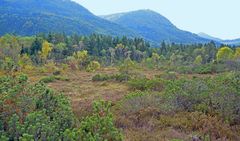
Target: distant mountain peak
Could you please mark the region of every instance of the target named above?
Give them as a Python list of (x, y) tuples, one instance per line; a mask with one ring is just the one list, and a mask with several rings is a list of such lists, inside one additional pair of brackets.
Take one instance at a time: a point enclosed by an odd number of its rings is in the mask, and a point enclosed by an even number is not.
[(102, 17), (125, 27), (133, 30), (138, 33), (146, 39), (147, 39), (156, 43), (159, 43), (163, 41), (181, 43), (202, 43), (210, 41), (207, 39), (202, 38), (195, 34), (185, 31), (179, 29), (165, 17), (158, 13), (154, 11), (147, 9), (142, 9), (144, 10), (130, 11), (132, 12), (119, 13), (110, 15), (106, 15)]

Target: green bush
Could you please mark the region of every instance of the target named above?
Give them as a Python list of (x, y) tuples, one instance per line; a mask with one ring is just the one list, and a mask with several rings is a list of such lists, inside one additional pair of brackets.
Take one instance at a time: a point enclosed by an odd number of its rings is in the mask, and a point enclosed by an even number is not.
[[(71, 107), (70, 101), (64, 96), (55, 92), (47, 87), (44, 83), (40, 82), (33, 84), (29, 83), (26, 75), (20, 75), (16, 77), (8, 76), (4, 77), (0, 77), (0, 92), (2, 96), (0, 100), (1, 111), (5, 111), (0, 113), (0, 138), (3, 140), (7, 139), (8, 140), (61, 140), (63, 137), (63, 132), (67, 129), (72, 129), (75, 123), (75, 118), (73, 113)], [(5, 125), (3, 129), (1, 125)]]
[(126, 74), (124, 74), (120, 73), (120, 74), (113, 75), (112, 78), (117, 81), (121, 82), (130, 80), (131, 79), (130, 75)]
[(170, 72), (166, 72), (162, 74), (154, 76), (157, 78), (163, 79), (166, 80), (174, 80), (178, 78), (176, 73), (171, 71)]
[(87, 72), (94, 72), (99, 69), (100, 69), (101, 66), (99, 62), (95, 61), (91, 61), (93, 62), (90, 62), (86, 69)]
[(71, 140), (92, 141), (103, 141), (107, 140), (112, 141), (121, 141), (123, 140), (123, 136), (121, 132), (116, 128), (113, 122), (113, 116), (110, 110), (111, 104), (111, 103), (103, 101), (95, 101), (93, 107), (94, 113), (90, 116), (87, 117), (81, 121), (79, 129), (70, 130), (66, 130), (64, 133), (64, 140)]
[(185, 111), (197, 111), (207, 113), (213, 113), (211, 112), (217, 113), (225, 120), (231, 122), (237, 122), (237, 119), (240, 118), (240, 115), (238, 111), (240, 106), (239, 102), (240, 98), (240, 73), (227, 73), (219, 75), (214, 78), (195, 78), (191, 80), (187, 79), (182, 79), (174, 81), (168, 81), (165, 84), (165, 90), (164, 88), (165, 95), (163, 96), (167, 96), (170, 103), (172, 105), (178, 110)]
[[(92, 140), (103, 141), (107, 140), (122, 141), (123, 137), (122, 133), (115, 127), (113, 120), (113, 116), (110, 110), (112, 104), (108, 102), (100, 101), (94, 103), (93, 108), (94, 113), (80, 121), (80, 126), (76, 125), (76, 120), (72, 110), (70, 102), (67, 97), (50, 89), (43, 83), (39, 82), (33, 85), (29, 83), (26, 75), (22, 75), (15, 77), (8, 76), (4, 77), (0, 77), (0, 92), (2, 96), (0, 100), (1, 111), (5, 111), (0, 113), (0, 139), (4, 141), (13, 140), (27, 141), (38, 140), (47, 140), (51, 141), (58, 140), (75, 141), (80, 140), (87, 141)], [(80, 128), (73, 128), (78, 127)]]
[(192, 74), (193, 72), (192, 67), (190, 66), (181, 66), (179, 67), (178, 67), (176, 71), (179, 73), (184, 74)]
[(194, 67), (193, 66), (193, 71), (194, 73), (203, 74), (209, 74), (213, 72), (212, 67), (212, 65), (210, 64), (208, 65), (202, 65)]
[(134, 80), (130, 80), (128, 83), (129, 87), (134, 90), (141, 90), (142, 91), (147, 90), (147, 81), (149, 80), (145, 79), (132, 79)]
[(130, 79), (130, 76), (126, 74), (120, 74), (122, 73), (113, 75), (101, 74), (97, 74), (94, 76), (92, 78), (93, 81), (108, 81), (109, 80), (116, 81), (120, 82), (127, 81)]
[(111, 79), (111, 76), (110, 76), (106, 74), (98, 74), (92, 77), (93, 82), (94, 81), (106, 81)]
[(129, 87), (134, 90), (139, 90), (144, 91), (148, 90), (157, 91), (161, 91), (163, 88), (163, 83), (161, 79), (154, 79), (150, 80), (145, 78), (141, 79), (133, 79), (128, 82)]
[(54, 82), (56, 80), (65, 81), (69, 81), (69, 78), (64, 77), (60, 76), (56, 75), (58, 76), (52, 75), (51, 76), (47, 76), (40, 79), (40, 82), (49, 83)]
[(40, 79), (40, 82), (49, 83), (54, 82), (56, 80), (55, 77), (56, 76), (46, 76), (48, 77), (44, 77)]

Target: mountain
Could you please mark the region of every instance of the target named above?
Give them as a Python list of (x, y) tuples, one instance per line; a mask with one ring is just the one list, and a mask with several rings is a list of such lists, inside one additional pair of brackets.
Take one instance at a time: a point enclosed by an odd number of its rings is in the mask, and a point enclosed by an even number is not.
[(240, 45), (240, 37), (239, 39), (229, 40), (225, 40), (211, 36), (205, 33), (199, 33), (198, 35), (201, 37), (214, 41), (215, 41), (222, 44), (231, 45)]
[(214, 41), (216, 41), (221, 42), (222, 40), (222, 39), (211, 36), (205, 33), (202, 32), (197, 35), (204, 38)]
[(204, 43), (213, 40), (205, 36), (204, 38), (190, 32), (184, 31), (179, 29), (166, 18), (156, 12), (149, 10), (142, 10), (125, 13), (116, 14), (99, 17), (95, 15), (77, 3), (70, 0), (0, 0), (0, 35), (3, 35), (7, 33), (13, 33), (19, 35), (34, 35), (40, 33), (59, 32), (69, 34), (75, 34), (87, 35), (95, 33), (117, 36), (141, 37), (153, 43), (158, 44), (163, 41), (188, 44), (191, 43)]
[(240, 44), (240, 37), (239, 39), (229, 40), (223, 40), (222, 43), (225, 44), (230, 45), (234, 45), (239, 46)]
[(120, 36), (124, 35), (131, 36), (137, 36), (134, 32), (129, 29), (124, 28), (115, 23), (105, 20), (94, 15), (86, 9), (80, 5), (70, 0), (0, 0), (0, 35), (8, 33), (14, 33), (20, 35), (33, 35), (42, 32), (48, 33), (49, 32), (60, 32), (68, 34), (72, 34), (74, 33), (87, 35), (88, 34), (97, 33)]
[(134, 31), (139, 34), (146, 39), (156, 43), (159, 43), (163, 41), (169, 42), (184, 43), (201, 43), (208, 42), (211, 40), (200, 37), (196, 34), (178, 29), (176, 26), (171, 23), (168, 19), (161, 15), (153, 11), (149, 10), (139, 10), (137, 11), (129, 12), (110, 15), (100, 16), (103, 18), (112, 22), (114, 22), (120, 25), (133, 30)]

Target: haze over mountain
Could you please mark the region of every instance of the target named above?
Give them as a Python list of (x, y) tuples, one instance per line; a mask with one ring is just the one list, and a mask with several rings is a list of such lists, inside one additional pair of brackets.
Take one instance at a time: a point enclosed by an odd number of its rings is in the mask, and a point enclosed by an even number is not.
[(129, 12), (103, 16), (102, 17), (110, 21), (114, 22), (127, 28), (129, 28), (133, 30), (144, 37), (145, 38), (154, 42), (159, 42), (157, 43), (164, 41), (168, 42), (185, 43), (200, 43), (207, 42), (210, 40), (202, 38), (197, 35), (190, 32), (184, 31), (179, 29), (174, 25), (166, 18), (159, 14), (153, 11), (149, 10), (139, 10), (137, 11)]
[(222, 44), (233, 45), (240, 45), (240, 37), (239, 39), (229, 40), (225, 40), (211, 36), (205, 33), (199, 33), (198, 35), (201, 37), (211, 40), (215, 41)]
[(14, 33), (20, 35), (34, 35), (41, 32), (60, 32), (68, 34), (72, 34), (74, 33), (87, 35), (86, 34), (98, 33), (113, 35), (119, 35), (136, 36), (133, 32), (120, 26), (116, 24), (105, 20), (94, 15), (85, 8), (78, 4), (69, 0), (0, 0), (0, 35), (8, 33)]

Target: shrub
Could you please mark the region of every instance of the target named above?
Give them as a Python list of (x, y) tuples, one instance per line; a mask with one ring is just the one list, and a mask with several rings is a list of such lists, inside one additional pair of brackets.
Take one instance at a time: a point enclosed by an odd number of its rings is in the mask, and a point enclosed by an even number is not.
[(46, 76), (48, 77), (44, 77), (40, 79), (40, 82), (49, 83), (54, 82), (56, 80), (55, 77), (56, 76)]
[(94, 140), (101, 141), (109, 140), (116, 141), (121, 141), (123, 140), (123, 136), (119, 130), (114, 126), (113, 120), (113, 116), (111, 112), (110, 111), (111, 103), (102, 101), (95, 101), (93, 107), (94, 111), (93, 115), (87, 117), (80, 123), (80, 127), (79, 129), (75, 129), (71, 131), (70, 130), (66, 130), (64, 134), (65, 138), (66, 141), (66, 139), (71, 140), (80, 140), (87, 141), (91, 140), (96, 141)]
[(142, 91), (147, 90), (147, 81), (149, 80), (145, 79), (132, 79), (134, 80), (130, 80), (128, 83), (128, 85), (129, 85), (131, 89), (136, 90), (141, 90)]
[(200, 65), (193, 68), (193, 72), (195, 73), (202, 74), (208, 74), (212, 73), (212, 68), (211, 64), (207, 64), (209, 65)]
[(186, 74), (192, 74), (193, 73), (192, 66), (182, 66), (178, 67), (176, 71), (179, 73)]
[(93, 82), (94, 81), (106, 81), (111, 79), (111, 76), (110, 76), (106, 74), (98, 74), (92, 77)]
[(122, 73), (113, 75), (101, 74), (97, 74), (94, 76), (92, 78), (93, 81), (108, 81), (109, 80), (116, 81), (120, 82), (127, 81), (130, 79), (130, 76), (126, 74), (120, 74)]
[(164, 85), (162, 80), (158, 79), (151, 79), (153, 80), (148, 80), (146, 84), (147, 89), (154, 91), (162, 91), (164, 89)]
[(240, 122), (238, 119), (240, 116), (239, 112), (238, 112), (240, 105), (238, 101), (240, 100), (240, 93), (239, 89), (240, 81), (240, 77), (239, 73), (228, 73), (224, 74), (214, 77), (216, 78), (196, 78), (191, 80), (185, 79), (174, 81), (168, 81), (165, 85), (165, 96), (167, 96), (170, 103), (172, 105), (178, 110), (183, 111), (198, 111), (206, 113), (217, 113), (225, 120), (232, 122), (236, 122), (240, 124)]
[(169, 115), (166, 116), (164, 115), (160, 117), (159, 124), (160, 126), (171, 127), (177, 129), (179, 129), (185, 132), (194, 132), (194, 131), (200, 134), (200, 137), (204, 139), (205, 140), (207, 136), (210, 136), (211, 139), (217, 139), (224, 140), (227, 138), (226, 137), (231, 140), (234, 136), (234, 132), (232, 132), (230, 126), (226, 123), (225, 123), (220, 119), (214, 116), (204, 114), (200, 112), (181, 112), (183, 113), (178, 113), (174, 115), (169, 116)]
[(56, 80), (65, 81), (69, 81), (69, 78), (64, 77), (60, 76), (50, 75), (52, 76), (47, 76), (40, 79), (40, 82), (49, 83), (54, 82)]
[[(45, 84), (40, 82), (35, 84), (29, 84), (27, 75), (20, 75), (16, 77), (8, 76), (4, 77), (0, 77), (0, 92), (3, 96), (0, 100), (1, 111), (0, 115), (0, 136), (1, 140), (40, 140), (61, 140), (63, 136), (62, 132), (68, 129), (72, 129), (75, 122), (75, 118), (73, 114), (69, 100), (64, 96), (48, 88)], [(3, 129), (1, 125), (5, 125)]]
[(176, 73), (171, 71), (170, 72), (166, 72), (162, 74), (154, 76), (157, 78), (163, 79), (166, 80), (174, 80), (178, 78)]
[(57, 70), (53, 72), (53, 75), (60, 75), (61, 73), (61, 71), (59, 70)]
[(130, 80), (131, 79), (130, 75), (126, 74), (124, 74), (120, 73), (120, 74), (113, 75), (112, 78), (117, 81), (121, 82)]
[(101, 66), (99, 62), (95, 61), (91, 61), (93, 62), (89, 62), (91, 63), (88, 65), (86, 70), (89, 72), (94, 72), (99, 69), (100, 69)]
[(157, 91), (161, 91), (163, 89), (163, 85), (162, 80), (158, 79), (154, 79), (150, 80), (145, 78), (141, 79), (133, 79), (128, 82), (129, 87), (134, 90), (139, 90), (143, 91), (148, 90)]

